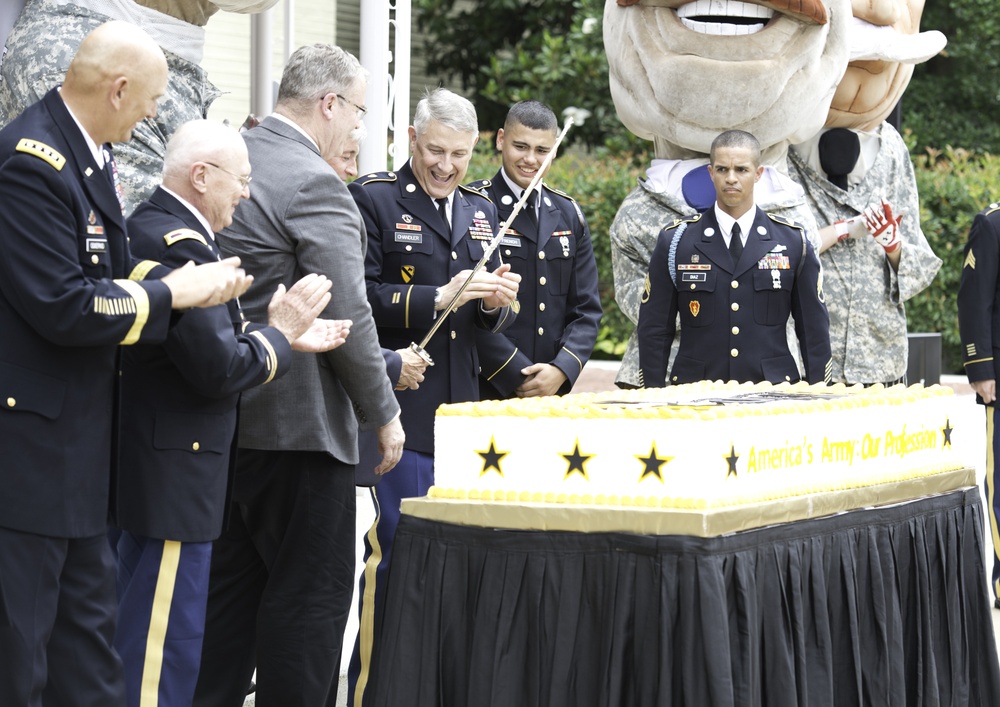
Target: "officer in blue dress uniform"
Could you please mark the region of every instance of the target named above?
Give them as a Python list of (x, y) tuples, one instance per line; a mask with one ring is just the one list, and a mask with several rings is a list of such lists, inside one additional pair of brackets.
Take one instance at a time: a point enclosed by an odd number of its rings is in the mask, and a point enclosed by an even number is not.
[(985, 406), (987, 438), (987, 465), (985, 483), (989, 524), (992, 536), (993, 562), (991, 581), (996, 607), (1000, 609), (1000, 532), (997, 527), (1000, 513), (1000, 475), (997, 470), (996, 460), (1000, 451), (1000, 437), (997, 433), (996, 382), (1000, 373), (1000, 286), (1000, 204), (994, 203), (975, 217), (965, 246), (963, 266), (957, 301), (960, 332), (963, 348), (964, 367), (969, 381), (977, 396), (977, 401)]
[[(517, 320), (502, 334), (477, 331), (477, 346), (481, 363), (480, 394), (483, 399), (563, 394), (569, 392), (589, 358), (595, 344), (602, 312), (598, 290), (598, 275), (588, 225), (578, 204), (569, 196), (539, 183), (539, 187), (506, 230), (499, 254), (522, 279), (518, 295), (520, 309)], [(538, 101), (524, 101), (513, 105), (495, 141), (502, 154), (502, 167), (493, 179), (471, 183), (470, 187), (482, 189), (497, 206), (498, 217), (506, 224), (523, 190), (527, 188), (553, 146), (559, 130), (555, 114), (546, 106)]]
[[(274, 381), (290, 369), (292, 341), (299, 350), (325, 350), (342, 341), (342, 326), (315, 319), (329, 300), (330, 280), (312, 274), (272, 301), (268, 327), (246, 321), (238, 301), (186, 313), (162, 345), (132, 347), (122, 355), (122, 414), (115, 518), (122, 532), (118, 541), (119, 622), (114, 643), (125, 665), (127, 704), (190, 705), (198, 677), (208, 588), (212, 541), (221, 535), (228, 492), (232, 487), (238, 399), (242, 390)], [(127, 219), (132, 252), (171, 267), (222, 259), (213, 234), (230, 224), (236, 204), (249, 195), (249, 159), (241, 135), (220, 123), (198, 120), (184, 124), (174, 133), (166, 149), (163, 185)]]
[[(437, 89), (419, 101), (409, 133), (412, 160), (396, 172), (366, 175), (349, 184), (368, 233), (366, 276), (368, 293), (382, 348), (396, 350), (421, 340), (453, 298), (483, 255), (498, 227), (495, 207), (481, 192), (461, 186), (479, 133), (475, 110), (469, 101), (445, 89)], [(433, 483), (434, 415), (439, 404), (478, 400), (479, 360), (474, 336), (477, 328), (498, 332), (511, 325), (515, 316), (518, 277), (495, 256), (474, 278), (443, 325), (425, 347), (434, 364), (426, 370), (419, 390), (397, 391), (406, 442), (401, 462), (375, 486), (376, 520), (366, 538), (365, 569), (359, 592), (361, 630), (349, 671), (349, 704), (362, 704), (377, 626), (380, 619), (382, 590), (402, 498), (423, 496)]]
[(109, 142), (127, 142), (137, 119), (156, 116), (156, 100), (166, 87), (167, 64), (160, 48), (137, 27), (109, 22), (83, 39), (64, 80), (0, 132), (0, 391), (0, 666), (0, 704), (32, 707), (49, 704), (124, 705), (122, 664), (112, 647), (115, 616), (114, 560), (106, 537), (112, 469), (118, 346), (163, 341), (172, 320), (171, 310), (218, 304), (243, 292), (249, 283), (232, 261), (171, 272), (156, 263), (135, 260), (129, 250)]
[(674, 385), (702, 380), (733, 380), (743, 382), (797, 382), (801, 376), (787, 344), (786, 327), (790, 314), (794, 319), (806, 380), (812, 383), (829, 382), (831, 356), (828, 314), (823, 300), (819, 259), (801, 227), (764, 212), (753, 204), (753, 186), (762, 174), (759, 144), (751, 134), (741, 131), (726, 131), (713, 141), (709, 169), (716, 191), (715, 207), (696, 218), (675, 222), (662, 231), (653, 252), (640, 308), (638, 330), (641, 387), (663, 387), (667, 382), (667, 363), (679, 313), (683, 337), (668, 381)]

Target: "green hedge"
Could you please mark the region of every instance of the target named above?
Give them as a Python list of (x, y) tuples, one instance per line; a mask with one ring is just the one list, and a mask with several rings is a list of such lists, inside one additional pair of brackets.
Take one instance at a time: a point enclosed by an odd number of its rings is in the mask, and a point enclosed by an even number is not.
[(914, 163), (921, 205), (921, 226), (933, 250), (944, 261), (941, 269), (929, 288), (907, 303), (908, 329), (914, 332), (938, 332), (942, 334), (943, 372), (962, 373), (962, 356), (957, 317), (956, 299), (963, 261), (963, 250), (974, 215), (1000, 197), (1000, 157), (984, 154), (975, 154), (959, 148), (948, 148), (942, 152), (930, 149), (924, 154), (914, 156)]
[[(1000, 157), (949, 148), (943, 151), (930, 150), (913, 158), (921, 204), (921, 226), (934, 252), (945, 262), (929, 288), (907, 303), (908, 328), (912, 332), (938, 332), (942, 333), (943, 373), (962, 373), (961, 351), (956, 312), (956, 298), (962, 263), (962, 252), (974, 215), (1000, 197)], [(633, 326), (614, 303), (609, 228), (619, 205), (644, 171), (646, 164), (638, 164), (631, 157), (616, 157), (597, 151), (592, 153), (571, 153), (556, 160), (546, 179), (547, 183), (572, 195), (580, 204), (590, 224), (598, 266), (604, 317), (594, 358), (619, 358)], [(493, 148), (493, 135), (483, 134), (469, 171), (469, 180), (492, 177), (500, 166), (499, 157)]]

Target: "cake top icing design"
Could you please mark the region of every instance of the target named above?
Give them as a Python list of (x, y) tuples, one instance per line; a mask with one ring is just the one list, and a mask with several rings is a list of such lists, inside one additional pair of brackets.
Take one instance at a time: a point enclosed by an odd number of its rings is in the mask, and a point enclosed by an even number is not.
[(671, 455), (661, 458), (658, 457), (655, 440), (648, 457), (636, 456), (643, 466), (643, 470), (639, 479), (641, 481), (651, 476), (659, 480), (662, 485), (663, 482), (662, 467), (674, 459)]
[(572, 453), (560, 455), (568, 462), (568, 468), (564, 478), (568, 478), (574, 473), (578, 473), (585, 479), (589, 479), (585, 466), (587, 462), (596, 455), (581, 454), (579, 440), (577, 437)]

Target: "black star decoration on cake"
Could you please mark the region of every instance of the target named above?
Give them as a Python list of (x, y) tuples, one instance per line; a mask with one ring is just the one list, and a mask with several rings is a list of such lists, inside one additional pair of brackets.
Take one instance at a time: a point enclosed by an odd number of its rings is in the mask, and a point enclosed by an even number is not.
[(655, 444), (654, 442), (648, 457), (642, 457), (637, 455), (636, 458), (643, 463), (644, 469), (640, 478), (640, 482), (648, 476), (654, 476), (662, 482), (662, 466), (667, 463), (673, 460), (673, 457), (658, 458)]
[(568, 463), (568, 468), (564, 478), (568, 478), (572, 473), (576, 472), (588, 479), (585, 467), (586, 462), (590, 460), (595, 455), (585, 455), (580, 452), (578, 439), (577, 439), (572, 454), (560, 454)]
[(735, 452), (735, 448), (733, 444), (731, 444), (731, 449), (728, 456), (724, 457), (728, 464), (728, 469), (727, 478), (730, 476), (737, 476), (736, 464), (739, 458), (739, 457)]
[(951, 447), (951, 435), (954, 428), (950, 424), (950, 418), (946, 418), (946, 425), (942, 428), (943, 438), (943, 447)]
[(496, 449), (495, 440), (491, 435), (489, 450), (475, 452), (483, 458), (483, 467), (480, 476), (485, 475), (491, 468), (496, 470), (502, 478), (503, 473), (500, 467), (500, 463), (503, 458), (509, 454), (509, 452), (501, 452)]

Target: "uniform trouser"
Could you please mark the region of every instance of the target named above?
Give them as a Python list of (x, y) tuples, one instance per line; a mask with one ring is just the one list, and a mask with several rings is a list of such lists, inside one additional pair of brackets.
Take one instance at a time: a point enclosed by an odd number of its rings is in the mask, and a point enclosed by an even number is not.
[(400, 503), (403, 498), (420, 497), (426, 495), (434, 480), (433, 456), (405, 449), (401, 461), (371, 489), (377, 515), (365, 538), (365, 558), (364, 569), (359, 585), (358, 609), (359, 613), (359, 629), (348, 670), (348, 705), (360, 707), (370, 700), (371, 687), (368, 683), (375, 647), (375, 641), (380, 632), (386, 582), (393, 540), (400, 514)]
[(255, 665), (257, 707), (335, 707), (344, 630), (350, 610), (355, 572), (356, 499), (353, 466), (345, 465), (325, 453), (239, 449), (229, 526), (213, 545), (205, 633), (200, 671), (193, 704), (199, 707), (242, 707)]
[(125, 671), (127, 701), (128, 707), (186, 707), (191, 705), (200, 664), (212, 546), (210, 542), (192, 543), (149, 538), (123, 531), (118, 540), (118, 574), (117, 579), (119, 618), (114, 644), (122, 659)]
[(996, 460), (1000, 458), (1000, 435), (998, 435), (998, 421), (997, 408), (993, 405), (988, 405), (984, 408), (986, 412), (986, 436), (987, 444), (985, 486), (986, 508), (993, 549), (993, 557), (991, 581), (991, 586), (995, 599), (1000, 597), (1000, 530), (998, 530), (998, 518), (1000, 518), (1000, 471), (997, 467)]
[(76, 539), (46, 537), (0, 527), (0, 705), (15, 707), (61, 707), (122, 707), (125, 703), (125, 689), (121, 661), (112, 646), (116, 617), (114, 563), (106, 535)]

